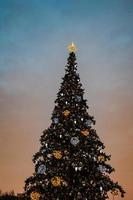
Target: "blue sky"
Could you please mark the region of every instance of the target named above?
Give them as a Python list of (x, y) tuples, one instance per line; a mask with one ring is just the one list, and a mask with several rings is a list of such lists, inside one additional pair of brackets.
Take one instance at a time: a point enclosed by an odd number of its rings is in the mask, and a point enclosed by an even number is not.
[[(22, 1), (12, 0), (2, 0), (0, 4), (0, 64), (1, 74), (5, 73), (10, 70), (18, 70), (19, 68), (23, 71), (29, 70), (33, 71), (40, 70), (43, 74), (48, 67), (50, 74), (57, 67), (52, 65), (55, 61), (58, 64), (64, 61), (64, 55), (66, 55), (66, 46), (73, 40), (78, 46), (82, 61), (82, 63), (90, 62), (89, 68), (93, 68), (95, 75), (97, 70), (101, 70), (103, 72), (105, 67), (109, 72), (114, 66), (116, 72), (122, 69), (124, 72), (129, 70), (129, 77), (132, 69), (131, 57), (133, 38), (133, 28), (132, 24), (133, 14), (132, 10), (133, 6), (133, 2), (129, 0), (118, 0), (106, 1), (74, 0), (69, 1), (64, 0), (60, 1), (51, 0), (47, 1), (39, 0), (26, 0)], [(103, 66), (107, 61), (109, 65)], [(86, 64), (85, 67), (89, 67)], [(61, 69), (59, 73), (62, 73)]]

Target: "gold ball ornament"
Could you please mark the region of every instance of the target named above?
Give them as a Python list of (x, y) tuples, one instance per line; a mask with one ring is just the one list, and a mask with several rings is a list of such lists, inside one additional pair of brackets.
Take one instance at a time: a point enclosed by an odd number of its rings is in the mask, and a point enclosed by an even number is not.
[(34, 192), (31, 192), (30, 196), (31, 200), (39, 200), (41, 196), (40, 193), (36, 192), (32, 191)]
[(60, 177), (56, 176), (57, 177), (53, 177), (51, 180), (51, 182), (54, 187), (58, 187), (62, 185), (61, 184), (62, 179)]
[(111, 193), (113, 196), (117, 196), (118, 194), (118, 190), (114, 189), (111, 191)]
[(76, 52), (78, 50), (75, 44), (73, 42), (69, 45), (68, 46), (67, 48), (69, 52)]
[(69, 110), (65, 110), (63, 113), (65, 117), (69, 116), (70, 112)]
[(100, 162), (105, 161), (105, 156), (104, 155), (101, 155), (98, 157), (98, 161), (102, 161)]
[(54, 157), (57, 159), (61, 159), (62, 157), (62, 152), (57, 150), (56, 149), (53, 153)]
[(81, 135), (88, 136), (89, 134), (89, 130), (82, 130), (81, 133)]

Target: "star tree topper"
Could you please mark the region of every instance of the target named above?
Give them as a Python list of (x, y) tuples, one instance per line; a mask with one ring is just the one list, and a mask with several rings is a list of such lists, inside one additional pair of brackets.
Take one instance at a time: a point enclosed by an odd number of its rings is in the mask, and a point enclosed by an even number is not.
[(69, 45), (68, 46), (67, 48), (69, 52), (76, 52), (78, 50), (75, 44), (73, 42)]

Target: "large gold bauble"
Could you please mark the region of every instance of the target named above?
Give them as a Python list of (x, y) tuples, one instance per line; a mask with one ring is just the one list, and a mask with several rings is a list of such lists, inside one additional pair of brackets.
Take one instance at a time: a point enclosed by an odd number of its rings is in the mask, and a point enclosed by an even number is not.
[(70, 113), (70, 111), (69, 110), (65, 110), (63, 113), (66, 118)]
[(51, 180), (51, 182), (54, 187), (58, 187), (62, 185), (61, 184), (62, 179), (60, 177), (56, 176), (57, 177), (53, 177)]
[(87, 130), (82, 130), (81, 133), (81, 135), (88, 136), (89, 134), (89, 130), (85, 129)]
[(31, 200), (39, 200), (41, 196), (40, 193), (34, 191), (32, 192), (31, 192), (30, 196)]
[(62, 152), (58, 150), (55, 150), (53, 153), (54, 157), (57, 159), (61, 159), (62, 157)]

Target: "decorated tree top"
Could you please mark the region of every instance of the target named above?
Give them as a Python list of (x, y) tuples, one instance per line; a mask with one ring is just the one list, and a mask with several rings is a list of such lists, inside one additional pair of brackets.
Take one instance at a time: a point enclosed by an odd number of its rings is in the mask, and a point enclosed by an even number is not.
[(104, 200), (108, 198), (108, 192), (111, 192), (115, 197), (120, 191), (122, 198), (125, 192), (119, 184), (112, 181), (109, 176), (114, 170), (109, 164), (110, 156), (105, 154), (104, 150), (105, 146), (97, 134), (93, 126), (95, 123), (94, 117), (88, 113), (88, 108), (87, 101), (84, 97), (84, 90), (80, 81), (79, 75), (77, 72), (77, 66), (75, 52), (77, 51), (77, 47), (73, 43), (68, 46), (69, 54), (68, 60), (65, 71), (65, 75), (55, 101), (55, 105), (51, 119), (52, 121), (48, 129), (44, 130), (40, 140), (41, 146), (38, 152), (33, 157), (33, 161), (35, 164), (35, 173), (25, 181), (25, 195), (27, 199), (37, 200), (41, 199), (48, 200), (99, 200)]

